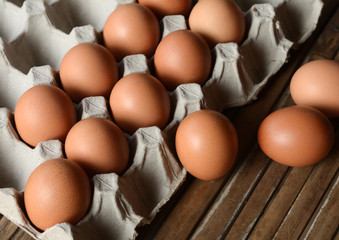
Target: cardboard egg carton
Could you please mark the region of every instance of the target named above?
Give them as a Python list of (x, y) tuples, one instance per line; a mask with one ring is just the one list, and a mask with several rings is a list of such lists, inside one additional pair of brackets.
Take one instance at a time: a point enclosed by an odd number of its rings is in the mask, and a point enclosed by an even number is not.
[[(323, 5), (320, 0), (309, 1), (265, 0), (237, 1), (244, 11), (247, 25), (247, 35), (242, 44), (228, 43), (219, 44), (212, 50), (214, 61), (212, 73), (204, 86), (193, 84), (181, 85), (170, 94), (172, 113), (169, 123), (163, 130), (153, 127), (139, 129), (133, 136), (127, 135), (131, 153), (131, 165), (122, 177), (113, 173), (95, 175), (92, 180), (93, 190), (92, 206), (86, 216), (76, 226), (65, 223), (58, 224), (42, 232), (37, 231), (28, 220), (24, 210), (23, 193), (28, 176), (42, 162), (49, 159), (63, 156), (62, 143), (57, 140), (42, 142), (33, 149), (24, 143), (16, 133), (13, 113), (19, 97), (31, 87), (40, 84), (47, 84), (58, 86), (58, 70), (64, 54), (72, 47), (82, 42), (98, 42), (105, 22), (110, 13), (120, 5), (135, 2), (131, 0), (44, 0), (25, 0), (21, 6), (21, 1), (0, 0), (0, 170), (0, 212), (27, 232), (35, 239), (133, 239), (137, 236), (136, 228), (141, 225), (150, 223), (160, 209), (165, 204), (184, 181), (187, 173), (175, 157), (174, 139), (177, 126), (189, 113), (205, 108), (220, 110), (230, 107), (240, 106), (254, 100), (259, 92), (288, 59), (289, 52), (308, 38), (316, 26)], [(111, 118), (107, 109), (107, 100), (100, 96), (84, 98), (79, 104), (75, 104), (79, 120), (90, 117)], [(140, 54), (125, 57), (118, 65), (120, 78), (134, 72), (150, 72), (149, 65), (153, 61)], [(184, 17), (180, 15), (166, 17), (161, 21), (162, 37), (175, 30), (188, 28)]]

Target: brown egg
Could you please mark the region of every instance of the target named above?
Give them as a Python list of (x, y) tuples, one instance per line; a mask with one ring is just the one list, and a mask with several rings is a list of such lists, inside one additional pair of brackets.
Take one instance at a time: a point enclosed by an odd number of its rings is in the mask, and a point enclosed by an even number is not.
[(39, 85), (29, 89), (21, 96), (16, 105), (14, 117), (16, 128), (21, 138), (29, 145), (35, 147), (40, 142), (58, 138), (60, 141), (64, 141), (68, 132), (77, 121), (76, 111), (72, 102), (68, 95), (60, 89), (56, 87), (47, 85)]
[(162, 18), (166, 15), (183, 15), (187, 17), (191, 9), (192, 5), (192, 0), (161, 0), (163, 1), (155, 0), (139, 0), (138, 2), (143, 5), (149, 8), (156, 14), (158, 18)]
[(103, 96), (108, 98), (111, 91), (118, 78), (118, 70), (115, 58), (106, 48), (98, 44), (92, 43), (82, 43), (70, 49), (63, 58), (60, 67), (60, 79), (62, 86), (67, 94), (71, 97), (74, 102), (80, 102), (83, 98), (91, 96)]
[(234, 42), (240, 44), (243, 40), (245, 33), (246, 28), (244, 15), (238, 5), (232, 0), (200, 0), (193, 8), (189, 16), (189, 26), (191, 30), (200, 34), (208, 43), (211, 48), (219, 43)]
[(211, 53), (206, 43), (201, 36), (189, 30), (178, 30), (169, 34), (159, 43), (154, 56), (154, 66), (156, 75), (163, 83), (168, 90), (174, 90), (178, 85), (186, 83), (195, 83), (203, 85), (207, 79), (211, 71), (212, 59)]
[(96, 174), (113, 172), (117, 174), (122, 174), (128, 165), (129, 157), (129, 148), (127, 140), (125, 136), (118, 126), (109, 120), (101, 118), (88, 118), (78, 122), (78, 123), (74, 125), (67, 136), (65, 143), (65, 151), (67, 158), (76, 162), (82, 167), (83, 167), (90, 177)]
[(291, 95), (295, 103), (299, 105), (307, 105), (316, 108), (330, 117), (339, 117), (339, 62), (332, 60), (317, 60), (305, 64), (296, 71), (292, 78), (290, 86)]
[(26, 184), (24, 194), (24, 202), (28, 217), (33, 224), (39, 229), (43, 231), (59, 223), (67, 222), (73, 224), (75, 224), (84, 217), (90, 207), (91, 199), (91, 185), (88, 177), (82, 168), (74, 162), (62, 158), (49, 160), (39, 165), (31, 174)]
[(130, 134), (134, 133), (139, 128), (144, 127), (157, 126), (162, 129), (167, 124), (170, 114), (170, 101), (168, 93), (165, 88), (158, 79), (149, 74), (141, 73), (132, 73), (119, 80), (115, 87), (113, 89), (110, 98), (110, 105), (113, 117), (118, 126), (122, 128), (126, 132)]
[(275, 161), (285, 165), (299, 167), (311, 165), (316, 163), (323, 159), (329, 152), (334, 142), (334, 130), (328, 118), (322, 113), (314, 108), (303, 106), (295, 106), (291, 107), (287, 107), (276, 111), (267, 116), (261, 124), (258, 131), (258, 142), (261, 148), (266, 155)]
[(151, 10), (144, 6), (136, 3), (124, 4), (111, 13), (106, 22), (103, 31), (103, 37), (105, 46), (111, 51), (118, 61), (121, 61), (124, 56), (135, 54), (143, 54), (150, 58), (153, 54), (156, 47), (160, 39), (160, 27), (156, 17)]
[(204, 180), (214, 180), (219, 178), (226, 174), (231, 168), (235, 161), (238, 149), (238, 139), (236, 131), (230, 120), (225, 116), (218, 112), (211, 110), (200, 110), (189, 115), (181, 122), (176, 132), (175, 143), (177, 153), (180, 161), (186, 170), (195, 177)]

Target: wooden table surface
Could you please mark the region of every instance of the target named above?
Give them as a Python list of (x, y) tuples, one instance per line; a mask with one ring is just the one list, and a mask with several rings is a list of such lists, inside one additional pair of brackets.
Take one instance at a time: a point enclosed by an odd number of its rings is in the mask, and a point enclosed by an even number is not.
[[(236, 127), (239, 137), (239, 152), (237, 162), (233, 170), (226, 176), (216, 181), (207, 182), (198, 180), (189, 176), (178, 191), (162, 209), (151, 223), (138, 229), (138, 239), (241, 239), (310, 239), (321, 240), (332, 239), (339, 240), (339, 118), (332, 120), (336, 130), (336, 140), (331, 152), (324, 160), (313, 166), (301, 168), (292, 168), (273, 162), (259, 149), (256, 137), (257, 129), (262, 121), (270, 112), (285, 106), (294, 105), (289, 92), (289, 82), (293, 73), (303, 64), (314, 59), (334, 59), (339, 60), (339, 0), (325, 0), (324, 8), (317, 29), (307, 41), (297, 50), (292, 51), (289, 61), (271, 80), (261, 93), (256, 101), (245, 106), (227, 110), (223, 113), (229, 117)], [(17, 226), (4, 217), (0, 215), (0, 239), (8, 239), (27, 240), (32, 238)]]

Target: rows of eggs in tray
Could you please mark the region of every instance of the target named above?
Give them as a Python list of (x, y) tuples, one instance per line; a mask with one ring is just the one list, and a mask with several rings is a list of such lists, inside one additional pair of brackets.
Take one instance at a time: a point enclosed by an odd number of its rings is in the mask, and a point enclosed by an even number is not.
[[(191, 8), (192, 1), (179, 1), (182, 5), (178, 15), (171, 16), (157, 10), (157, 4), (146, 0), (133, 5), (131, 1), (114, 1), (98, 6), (90, 1), (85, 8), (78, 1), (58, 1), (49, 3), (41, 1), (25, 1), (21, 8), (6, 0), (0, 3), (5, 21), (0, 28), (2, 53), (0, 70), (1, 76), (1, 105), (7, 107), (1, 109), (2, 124), (8, 127), (1, 141), (10, 148), (0, 149), (10, 160), (15, 159), (9, 169), (15, 168), (26, 153), (33, 158), (41, 158), (25, 169), (19, 179), (8, 174), (3, 187), (11, 186), (22, 191), (30, 174), (25, 191), (25, 209), (34, 225), (43, 230), (65, 220), (64, 216), (51, 218), (52, 213), (36, 211), (35, 200), (50, 190), (41, 183), (57, 169), (71, 173), (66, 179), (85, 179), (98, 174), (114, 172), (121, 175), (129, 167), (124, 176), (127, 182), (129, 178), (144, 179), (132, 176), (138, 150), (130, 154), (130, 149), (137, 149), (133, 144), (142, 135), (159, 140), (159, 128), (169, 135), (170, 148), (175, 148), (181, 162), (192, 175), (204, 180), (212, 180), (224, 175), (232, 166), (237, 154), (237, 134), (231, 122), (224, 115), (212, 110), (198, 111), (185, 118), (191, 112), (204, 108), (221, 110), (226, 107), (243, 105), (253, 99), (271, 76), (282, 66), (293, 43), (285, 38), (275, 14), (275, 9), (270, 4), (254, 5), (244, 16), (239, 7), (232, 1), (217, 0), (213, 1), (200, 1)], [(86, 200), (69, 212), (66, 221), (75, 224), (86, 214), (91, 202), (90, 182), (86, 180), (79, 181), (73, 180), (68, 195), (70, 199), (80, 195)], [(185, 174), (171, 156), (163, 162), (163, 166), (170, 163), (172, 171), (167, 180), (171, 186), (158, 196), (147, 213), (141, 214), (145, 218), (154, 218), (154, 209), (159, 209), (185, 178)], [(210, 27), (211, 12), (217, 9), (226, 15), (223, 22), (234, 23), (234, 28), (229, 28), (223, 40), (222, 31), (217, 29), (222, 24), (214, 23), (215, 29)], [(202, 149), (214, 149), (213, 164), (207, 169), (203, 159), (209, 158)], [(40, 163), (46, 159), (63, 158), (63, 150), (67, 157), (78, 163), (82, 168), (63, 160)], [(72, 19), (66, 12), (81, 8), (88, 21), (77, 15)], [(213, 141), (205, 142), (206, 135), (225, 143), (221, 149), (216, 149)], [(95, 7), (102, 13), (94, 16), (91, 8)], [(193, 163), (192, 159), (201, 159), (201, 164)], [(63, 189), (64, 183), (61, 179), (57, 186)], [(144, 127), (152, 127), (150, 130), (136, 131)], [(164, 146), (164, 139), (160, 136), (160, 145)], [(130, 201), (133, 211), (138, 208)], [(13, 17), (21, 20), (13, 24)], [(182, 123), (175, 135), (176, 128), (183, 119)], [(219, 34), (213, 37), (213, 30)], [(33, 67), (45, 64), (49, 66)], [(19, 153), (12, 151), (17, 148)], [(88, 23), (92, 24), (76, 27)], [(140, 223), (136, 222), (134, 228)]]
[[(41, 156), (47, 159), (54, 155), (62, 157), (60, 142), (48, 141), (55, 138), (65, 143), (64, 150), (68, 158), (73, 159), (72, 152), (77, 149), (88, 151), (82, 154), (82, 159), (94, 154), (95, 163), (79, 162), (82, 168), (63, 160), (51, 160), (28, 167), (34, 172), (25, 169), (30, 176), (25, 187), (25, 209), (30, 219), (37, 228), (44, 230), (59, 222), (64, 222), (66, 217), (48, 212), (48, 205), (43, 212), (35, 206), (37, 198), (45, 198), (53, 183), (49, 183), (47, 177), (55, 176), (56, 180), (60, 170), (69, 173), (66, 179), (60, 179), (59, 183), (54, 183), (56, 188), (63, 188), (65, 181), (71, 183), (67, 197), (71, 199), (81, 195), (84, 199), (83, 204), (75, 203), (73, 211), (67, 211), (67, 221), (74, 224), (86, 213), (91, 201), (89, 181), (87, 181), (83, 169), (90, 177), (98, 173), (113, 172), (120, 174), (126, 170), (129, 158), (128, 142), (122, 131), (112, 121), (101, 118), (87, 118), (77, 122), (76, 110), (73, 102), (83, 110), (86, 106), (83, 99), (88, 98), (95, 104), (104, 104), (100, 106), (107, 118), (110, 118), (106, 105), (108, 99), (126, 97), (134, 98), (144, 90), (140, 98), (133, 101), (137, 104), (148, 98), (149, 111), (143, 107), (125, 110), (125, 115), (132, 112), (134, 119), (138, 109), (142, 109), (141, 114), (147, 113), (144, 118), (153, 114), (157, 122), (146, 122), (146, 126), (157, 125), (163, 129), (170, 118), (170, 98), (167, 91), (160, 81), (150, 75), (146, 58), (140, 55), (125, 59), (119, 68), (125, 71), (142, 67), (142, 73), (124, 74), (117, 84), (118, 68), (113, 55), (104, 47), (93, 42), (97, 41), (97, 34), (91, 26), (74, 28), (71, 33), (67, 35), (51, 26), (48, 4), (41, 2), (26, 1), (19, 11), (26, 17), (24, 32), (16, 37), (12, 36), (12, 41), (2, 40), (4, 66), (8, 72), (13, 72), (24, 77), (5, 82), (10, 85), (2, 89), (5, 103), (11, 110), (15, 109), (14, 120), (8, 110), (3, 109), (5, 122), (11, 129), (14, 137), (7, 139), (7, 146), (15, 142), (21, 145), (21, 152), (30, 149), (15, 135), (14, 126), (23, 142), (35, 149), (42, 149), (35, 157), (48, 149), (46, 156)], [(198, 66), (195, 71), (202, 69), (206, 80), (212, 66), (212, 56), (207, 44), (202, 37), (187, 30), (175, 31), (183, 34), (183, 41), (198, 48), (198, 54), (203, 53), (197, 59), (207, 62), (207, 66)], [(132, 16), (145, 15), (152, 20), (157, 35), (151, 51), (154, 51), (160, 36), (160, 27), (157, 20), (150, 10), (137, 4), (124, 4), (114, 12), (127, 10), (120, 26)], [(74, 88), (69, 80), (73, 75), (81, 81), (95, 79), (97, 83), (88, 87), (85, 82)], [(132, 134), (140, 127), (138, 122), (125, 126), (123, 122), (118, 124), (125, 132)], [(177, 16), (174, 23), (167, 21), (175, 26), (180, 21), (180, 28), (186, 29), (184, 16)], [(238, 15), (242, 17), (242, 36), (245, 30), (244, 21), (241, 11), (237, 7)], [(23, 154), (9, 153), (5, 151), (10, 156), (22, 158)], [(22, 189), (26, 182), (21, 180), (18, 189)], [(49, 62), (50, 66), (31, 67)], [(99, 155), (103, 155), (102, 164), (98, 164)], [(81, 74), (91, 69), (98, 72)], [(113, 90), (110, 97), (111, 90), (119, 88), (115, 97)], [(106, 156), (117, 156), (112, 165), (112, 159)], [(14, 7), (11, 3), (3, 2), (9, 7)], [(100, 95), (104, 97), (91, 98), (92, 95)], [(115, 122), (119, 122), (119, 116), (115, 115)], [(164, 199), (160, 199), (156, 202), (157, 206)], [(53, 70), (60, 68), (60, 74)], [(87, 136), (91, 133), (96, 133), (96, 136)], [(53, 142), (46, 146), (45, 141)], [(166, 192), (174, 191), (176, 186)], [(111, 108), (112, 113), (119, 112)], [(143, 28), (144, 33), (150, 28)], [(117, 107), (123, 105), (124, 99)], [(144, 54), (149, 57), (153, 53)], [(125, 80), (129, 86), (123, 85)], [(170, 167), (175, 169), (175, 163)], [(51, 196), (55, 201), (56, 195)], [(136, 118), (140, 122), (144, 119)], [(128, 38), (137, 39), (133, 36)]]

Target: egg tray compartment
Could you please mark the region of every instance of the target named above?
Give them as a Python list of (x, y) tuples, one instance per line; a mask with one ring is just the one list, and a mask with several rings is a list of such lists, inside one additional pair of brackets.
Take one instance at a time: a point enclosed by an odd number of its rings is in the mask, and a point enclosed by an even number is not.
[[(93, 198), (91, 208), (84, 218), (75, 226), (66, 223), (58, 224), (40, 234), (29, 222), (24, 212), (23, 197), (23, 192), (25, 181), (33, 169), (45, 160), (62, 156), (62, 144), (57, 140), (52, 140), (40, 143), (34, 150), (21, 142), (13, 128), (13, 114), (1, 107), (0, 118), (1, 137), (0, 141), (1, 145), (0, 152), (2, 156), (7, 156), (1, 164), (1, 169), (5, 174), (0, 178), (6, 178), (7, 182), (1, 181), (0, 198), (0, 212), (13, 221), (37, 239), (133, 239), (136, 235), (135, 228), (142, 224), (149, 223), (154, 217), (162, 205), (168, 201), (172, 194), (180, 185), (187, 173), (178, 163), (170, 151), (166, 143), (164, 134), (156, 127), (140, 129), (132, 136), (128, 137), (133, 163), (121, 177), (113, 173), (109, 174), (101, 174), (94, 176), (92, 180), (93, 192)], [(12, 187), (3, 187), (5, 183)]]
[[(0, 212), (37, 239), (113, 239), (132, 239), (136, 237), (136, 227), (150, 222), (159, 210), (180, 186), (186, 176), (186, 172), (174, 157), (174, 142), (175, 130), (182, 119), (190, 113), (203, 108), (222, 110), (228, 107), (240, 106), (254, 100), (271, 76), (276, 73), (287, 60), (290, 50), (305, 41), (315, 28), (322, 8), (322, 1), (307, 2), (299, 0), (293, 1), (265, 1), (271, 3), (257, 4), (262, 1), (237, 1), (245, 12), (247, 27), (247, 37), (240, 46), (233, 43), (218, 44), (213, 50), (214, 66), (210, 78), (202, 88), (196, 84), (181, 85), (174, 91), (170, 93), (172, 108), (172, 119), (163, 131), (155, 127), (140, 129), (133, 135), (128, 137), (131, 150), (132, 164), (124, 175), (119, 177), (115, 174), (100, 174), (91, 179), (94, 190), (93, 204), (87, 215), (75, 226), (66, 223), (58, 224), (42, 233), (33, 228), (26, 217), (23, 202), (24, 185), (28, 177), (35, 167), (45, 160), (62, 156), (62, 144), (55, 140), (40, 143), (36, 148), (32, 149), (22, 142), (16, 133), (13, 118), (13, 112), (17, 101), (23, 92), (35, 85), (42, 84), (58, 85), (58, 71), (62, 57), (72, 47), (82, 42), (98, 42), (106, 18), (118, 5), (133, 2), (129, 0), (110, 1), (106, 0), (67, 1), (59, 0), (26, 0), (21, 7), (5, 0), (0, 0), (0, 167), (2, 174), (0, 180)], [(109, 118), (106, 100), (102, 97), (88, 97), (76, 106), (79, 119), (95, 116)], [(133, 72), (149, 72), (148, 68), (152, 60), (142, 55), (132, 55), (125, 58), (119, 64), (120, 77)], [(184, 16), (165, 16), (161, 23), (163, 36), (175, 30), (187, 28)], [(295, 16), (302, 18), (291, 18), (291, 13)]]

